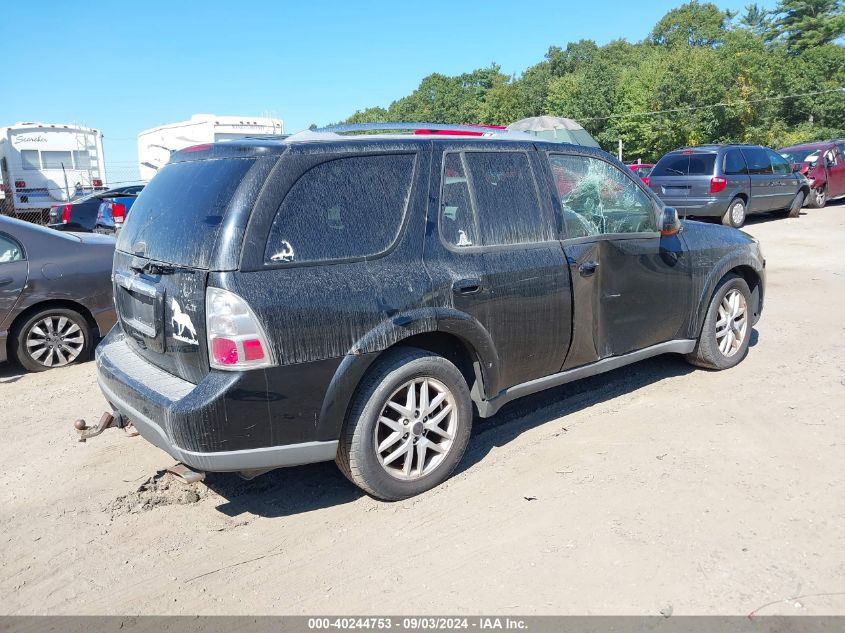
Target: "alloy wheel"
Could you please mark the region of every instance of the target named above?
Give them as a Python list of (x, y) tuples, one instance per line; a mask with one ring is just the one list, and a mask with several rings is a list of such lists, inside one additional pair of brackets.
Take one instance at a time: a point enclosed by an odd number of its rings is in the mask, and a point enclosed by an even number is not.
[(79, 326), (72, 320), (65, 316), (55, 315), (48, 315), (32, 325), (26, 336), (26, 352), (36, 362), (46, 367), (64, 366), (76, 360), (82, 351), (85, 344), (84, 334)]
[(823, 189), (816, 189), (815, 192), (816, 201), (815, 199), (816, 206), (821, 207), (825, 206), (826, 200), (826, 191)]
[(455, 397), (443, 383), (430, 377), (422, 377), (408, 381), (396, 390), (387, 401), (380, 414), (374, 432), (374, 445), (380, 465), (392, 476), (404, 480), (415, 480), (429, 474), (441, 464), (453, 446), (459, 423)]
[(747, 311), (747, 303), (744, 295), (738, 289), (732, 289), (725, 296), (719, 305), (718, 318), (715, 328), (716, 341), (720, 352), (726, 357), (731, 357), (741, 349), (746, 336), (748, 327)]

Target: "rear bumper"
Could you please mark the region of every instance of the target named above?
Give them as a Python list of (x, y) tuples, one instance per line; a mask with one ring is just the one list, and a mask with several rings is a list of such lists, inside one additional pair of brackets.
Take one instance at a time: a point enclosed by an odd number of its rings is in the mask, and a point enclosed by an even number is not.
[[(333, 460), (339, 443), (335, 440), (325, 441), (297, 434), (303, 441), (274, 445), (268, 443), (274, 436), (284, 436), (284, 429), (274, 430), (265, 428), (274, 421), (267, 417), (267, 402), (261, 407), (254, 391), (246, 392), (244, 388), (245, 375), (256, 372), (233, 373), (212, 372), (198, 385), (185, 381), (158, 368), (137, 355), (127, 344), (123, 332), (116, 327), (96, 350), (98, 384), (114, 411), (130, 420), (144, 438), (176, 459), (197, 470), (222, 472), (283, 467)], [(265, 415), (256, 415), (256, 403)], [(226, 450), (227, 445), (237, 449)]]
[(727, 210), (731, 200), (730, 198), (713, 197), (695, 198), (673, 198), (661, 197), (662, 201), (668, 206), (676, 208), (680, 216), (684, 216), (721, 217)]

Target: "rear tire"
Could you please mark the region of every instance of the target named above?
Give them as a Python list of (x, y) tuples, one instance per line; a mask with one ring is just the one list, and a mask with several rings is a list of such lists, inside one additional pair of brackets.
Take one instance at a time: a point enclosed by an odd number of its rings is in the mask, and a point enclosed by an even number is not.
[(827, 196), (826, 187), (822, 187), (817, 189), (812, 189), (807, 201), (807, 206), (810, 208), (821, 208), (825, 207), (827, 200)]
[(433, 488), (447, 479), (461, 460), (470, 436), (473, 414), (468, 386), (461, 372), (447, 359), (417, 348), (400, 348), (380, 359), (359, 387), (340, 439), (336, 463), (347, 478), (373, 497), (390, 501), (399, 500), (414, 496)]
[(83, 362), (89, 358), (93, 344), (93, 337), (89, 326), (84, 316), (73, 310), (65, 308), (47, 308), (32, 315), (15, 329), (12, 339), (12, 354), (21, 366), (29, 371), (36, 372)]
[(688, 362), (699, 367), (718, 370), (731, 368), (743, 360), (747, 353), (752, 332), (751, 317), (751, 293), (745, 280), (731, 272), (721, 280), (715, 290), (707, 311), (700, 335), (693, 351), (685, 356)]
[(742, 198), (737, 197), (733, 199), (729, 205), (727, 210), (722, 217), (722, 224), (728, 226), (735, 228), (740, 228), (744, 225), (746, 218), (746, 204)]
[(793, 201), (788, 210), (787, 217), (792, 218), (798, 218), (804, 203), (805, 195), (803, 191), (799, 191)]

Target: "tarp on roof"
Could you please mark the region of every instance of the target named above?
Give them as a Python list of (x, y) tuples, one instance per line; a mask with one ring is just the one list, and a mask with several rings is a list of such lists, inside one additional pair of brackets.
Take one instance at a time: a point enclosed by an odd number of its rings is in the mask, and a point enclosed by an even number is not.
[(540, 116), (526, 118), (507, 125), (507, 130), (520, 131), (548, 140), (599, 148), (599, 144), (595, 140), (577, 121), (568, 118), (547, 116)]

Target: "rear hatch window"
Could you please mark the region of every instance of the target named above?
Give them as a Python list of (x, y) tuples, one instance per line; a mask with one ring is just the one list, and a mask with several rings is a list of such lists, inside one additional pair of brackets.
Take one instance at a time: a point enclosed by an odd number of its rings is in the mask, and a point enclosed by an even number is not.
[(139, 196), (133, 206), (118, 240), (117, 249), (129, 253), (137, 252), (139, 242), (143, 242), (145, 257), (156, 261), (202, 269), (208, 269), (217, 234), (225, 212), (237, 188), (246, 174), (255, 164), (255, 159), (233, 159), (229, 158), (170, 163), (160, 170)]
[(716, 157), (716, 153), (671, 153), (661, 158), (652, 171), (651, 177), (696, 176), (713, 175)]
[(256, 159), (221, 158), (168, 164), (160, 170), (134, 203), (119, 238), (114, 263), (114, 293), (119, 322), (135, 352), (163, 370), (197, 384), (209, 371), (205, 326), (205, 292), (209, 267), (220, 227), (234, 194), (248, 172), (256, 163)]

